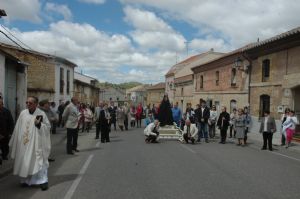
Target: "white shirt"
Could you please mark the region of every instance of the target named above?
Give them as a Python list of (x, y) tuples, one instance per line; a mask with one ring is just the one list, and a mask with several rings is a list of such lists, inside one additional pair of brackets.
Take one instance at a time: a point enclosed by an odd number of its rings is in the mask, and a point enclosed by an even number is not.
[(265, 116), (264, 126), (264, 130), (262, 131), (267, 132), (268, 130), (267, 129), (267, 125), (269, 117), (268, 115), (266, 118)]

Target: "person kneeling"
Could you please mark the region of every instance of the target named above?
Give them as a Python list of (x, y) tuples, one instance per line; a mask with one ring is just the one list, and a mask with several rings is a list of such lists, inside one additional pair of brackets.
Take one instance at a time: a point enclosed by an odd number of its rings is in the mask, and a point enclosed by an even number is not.
[(145, 128), (144, 133), (146, 137), (145, 142), (148, 143), (158, 143), (159, 135), (159, 122), (160, 121), (156, 120), (152, 123), (151, 123)]
[(186, 143), (188, 143), (190, 139), (193, 145), (195, 141), (195, 137), (197, 134), (198, 130), (195, 124), (192, 124), (190, 120), (188, 118), (185, 122), (185, 124), (183, 133), (183, 137)]

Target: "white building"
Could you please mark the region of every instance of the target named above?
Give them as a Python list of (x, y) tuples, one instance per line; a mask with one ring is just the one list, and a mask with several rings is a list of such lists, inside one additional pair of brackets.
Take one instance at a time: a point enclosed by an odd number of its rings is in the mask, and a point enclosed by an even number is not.
[(27, 64), (23, 63), (17, 58), (10, 54), (1, 50), (0, 51), (0, 95), (4, 100), (4, 106), (9, 109), (15, 121), (21, 111), (26, 108), (27, 89)]

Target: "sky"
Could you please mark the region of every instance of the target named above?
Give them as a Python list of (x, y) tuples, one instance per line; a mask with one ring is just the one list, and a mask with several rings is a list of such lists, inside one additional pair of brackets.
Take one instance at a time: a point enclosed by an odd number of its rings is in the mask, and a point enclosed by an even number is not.
[[(101, 82), (105, 81), (115, 83), (134, 81), (153, 84), (164, 81), (164, 75), (173, 65), (193, 55), (206, 52), (213, 48), (216, 52), (229, 52), (246, 44), (269, 38), (281, 33), (300, 26), (300, 0), (253, 0), (249, 1), (239, 0), (0, 0), (0, 9), (4, 9), (8, 16), (0, 19), (0, 30), (14, 36), (23, 43), (23, 47), (46, 53), (63, 57), (77, 64), (76, 70), (96, 78)], [(1, 33), (0, 42), (11, 43)]]

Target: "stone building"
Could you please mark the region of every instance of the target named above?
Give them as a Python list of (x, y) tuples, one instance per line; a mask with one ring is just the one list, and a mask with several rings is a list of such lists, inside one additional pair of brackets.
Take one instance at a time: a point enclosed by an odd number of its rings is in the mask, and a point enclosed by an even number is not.
[(259, 120), (262, 115), (264, 110), (269, 110), (277, 121), (278, 129), (280, 129), (280, 117), (286, 107), (295, 110), (299, 120), (300, 118), (300, 29), (299, 27), (292, 30), (263, 41), (257, 43), (245, 49), (245, 53), (251, 58), (251, 77), (250, 90), (249, 92), (251, 113), (254, 119), (253, 131), (258, 131)]
[(165, 93), (165, 84), (164, 82), (153, 85), (147, 88), (147, 105), (149, 105), (149, 103), (151, 108), (153, 104), (155, 105), (159, 105), (161, 102)]
[(21, 62), (28, 63), (29, 66), (27, 72), (27, 96), (37, 96), (40, 100), (47, 99), (50, 101), (54, 101), (58, 105), (61, 101), (65, 101), (70, 100), (73, 95), (73, 85), (74, 69), (76, 65), (68, 60), (60, 57), (38, 52), (36, 51), (25, 49), (10, 45), (2, 43), (0, 43), (0, 47), (3, 51), (12, 55), (18, 58)]
[(134, 87), (130, 89), (126, 90), (127, 99), (130, 101), (128, 102), (134, 105), (139, 105), (137, 104), (142, 103), (143, 106), (147, 105), (147, 88), (150, 86), (146, 85), (141, 85)]
[[(234, 108), (242, 108), (249, 105), (248, 91), (249, 89), (249, 72), (247, 69), (249, 65), (249, 61), (243, 56), (243, 49), (248, 46), (244, 47), (236, 50), (225, 54), (206, 63), (197, 65), (191, 69), (194, 73), (194, 91), (193, 100), (192, 104), (199, 104), (200, 98), (206, 101), (208, 106), (216, 105), (217, 111), (220, 111), (221, 106), (226, 106), (229, 112)], [(237, 67), (237, 62), (240, 63), (241, 66)]]
[(98, 88), (97, 86), (98, 80), (89, 76), (76, 72), (74, 72), (74, 96), (76, 96), (78, 98), (79, 102), (91, 105), (93, 106), (97, 106), (99, 102), (100, 90), (99, 86)]
[(27, 88), (27, 64), (23, 62), (16, 57), (0, 49), (0, 95), (4, 102), (4, 106), (9, 109), (15, 121), (21, 111), (26, 108)]
[(195, 55), (188, 58), (172, 66), (166, 74), (165, 77), (165, 90), (166, 94), (168, 94), (169, 99), (172, 104), (175, 99), (175, 94), (176, 90), (175, 85), (175, 74), (180, 70), (190, 63), (197, 59), (197, 56), (199, 55)]
[(110, 102), (114, 102), (114, 104), (123, 104), (127, 102), (128, 100), (126, 95), (126, 91), (122, 89), (112, 87), (112, 86), (108, 87), (102, 87), (100, 90), (100, 99), (101, 101)]
[(194, 75), (192, 70), (190, 69), (192, 68), (199, 65), (203, 64), (209, 61), (217, 58), (223, 55), (223, 53), (215, 52), (212, 49), (209, 51), (195, 56), (191, 62), (186, 64), (183, 68), (179, 69), (174, 75), (175, 92), (174, 99), (174, 103), (178, 102), (179, 106), (182, 110), (186, 110), (187, 104), (191, 104), (193, 107), (197, 104), (192, 103), (194, 102), (193, 98), (194, 94)]

